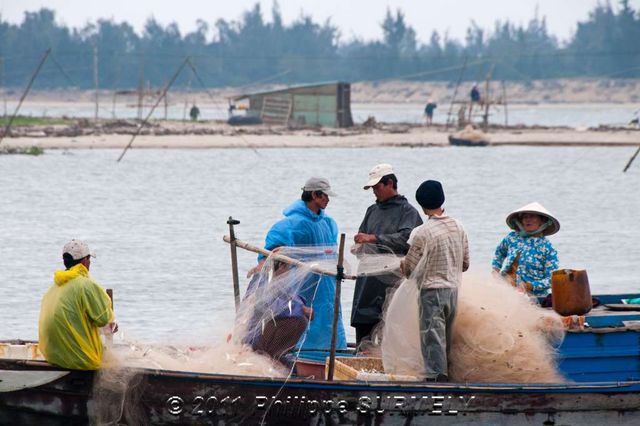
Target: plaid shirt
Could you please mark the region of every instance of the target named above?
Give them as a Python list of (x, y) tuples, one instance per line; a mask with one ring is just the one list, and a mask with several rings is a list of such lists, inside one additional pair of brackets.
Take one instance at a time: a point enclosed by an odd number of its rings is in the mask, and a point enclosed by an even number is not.
[[(422, 288), (456, 288), (460, 286), (462, 272), (467, 270), (469, 266), (469, 252), (467, 235), (460, 222), (445, 215), (440, 216), (433, 216), (423, 225), (416, 228), (410, 248), (402, 263), (402, 269), (405, 276), (410, 277), (416, 271), (415, 278)], [(415, 270), (420, 263), (420, 270)]]

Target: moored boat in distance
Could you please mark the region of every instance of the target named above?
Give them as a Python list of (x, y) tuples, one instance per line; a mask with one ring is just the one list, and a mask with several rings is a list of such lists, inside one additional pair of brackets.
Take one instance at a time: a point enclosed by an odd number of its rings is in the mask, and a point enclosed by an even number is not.
[(457, 137), (453, 135), (449, 135), (448, 139), (450, 144), (454, 146), (466, 146), (473, 147), (486, 146), (491, 143), (487, 140), (476, 140), (468, 139)]

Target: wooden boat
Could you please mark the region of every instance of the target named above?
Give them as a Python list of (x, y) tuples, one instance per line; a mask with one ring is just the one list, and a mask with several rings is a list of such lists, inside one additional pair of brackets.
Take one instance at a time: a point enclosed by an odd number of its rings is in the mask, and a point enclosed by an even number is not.
[[(595, 296), (603, 304), (585, 317), (589, 328), (568, 332), (559, 350), (559, 368), (570, 382), (563, 384), (499, 384), (443, 383), (336, 380), (327, 382), (322, 374), (312, 374), (313, 367), (323, 366), (327, 352), (305, 353), (298, 365), (298, 375), (289, 379), (207, 374), (149, 369), (134, 369), (134, 385), (128, 389), (120, 424), (193, 424), (197, 423), (297, 425), (302, 424), (449, 424), (453, 421), (457, 424), (640, 424), (640, 311), (606, 309), (638, 295)], [(34, 344), (13, 341), (0, 354), (0, 424), (86, 424), (95, 412), (102, 395), (93, 395), (94, 372), (65, 370), (34, 359)]]
[(457, 146), (475, 147), (486, 146), (490, 144), (488, 140), (466, 139), (468, 138), (458, 137), (450, 134), (448, 138), (450, 145)]

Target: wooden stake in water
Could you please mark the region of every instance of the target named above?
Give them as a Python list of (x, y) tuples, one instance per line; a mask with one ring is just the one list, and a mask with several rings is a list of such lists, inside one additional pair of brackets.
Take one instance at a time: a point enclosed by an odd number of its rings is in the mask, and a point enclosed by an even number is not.
[(94, 76), (95, 100), (94, 121), (94, 125), (97, 126), (99, 109), (99, 86), (98, 53), (98, 49), (97, 45), (93, 45), (93, 60)]
[(340, 236), (336, 281), (333, 318), (331, 343), (329, 364), (328, 368), (327, 379), (332, 382), (333, 378), (335, 365), (335, 359), (337, 335), (337, 329), (340, 309), (341, 285), (344, 274), (343, 262), (344, 256), (345, 235), (343, 232)]
[(453, 121), (452, 117), (455, 99), (465, 70), (467, 65), (468, 56), (465, 54), (464, 62), (459, 74), (451, 101), (449, 111), (447, 115), (447, 119), (445, 127), (446, 131), (449, 127), (450, 123)]
[(637, 156), (640, 152), (640, 145), (638, 148), (627, 164), (623, 170), (623, 172), (626, 172), (629, 168)]

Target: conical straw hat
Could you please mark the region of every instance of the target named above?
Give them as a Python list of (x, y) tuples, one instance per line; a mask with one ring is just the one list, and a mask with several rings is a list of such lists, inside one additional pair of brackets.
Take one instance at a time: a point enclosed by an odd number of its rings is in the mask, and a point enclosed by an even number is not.
[(507, 216), (506, 221), (507, 225), (512, 229), (519, 231), (515, 224), (515, 219), (522, 213), (531, 213), (540, 215), (549, 219), (553, 222), (551, 225), (542, 232), (546, 236), (556, 234), (560, 229), (560, 222), (543, 206), (537, 202), (533, 202), (522, 207), (512, 212)]

